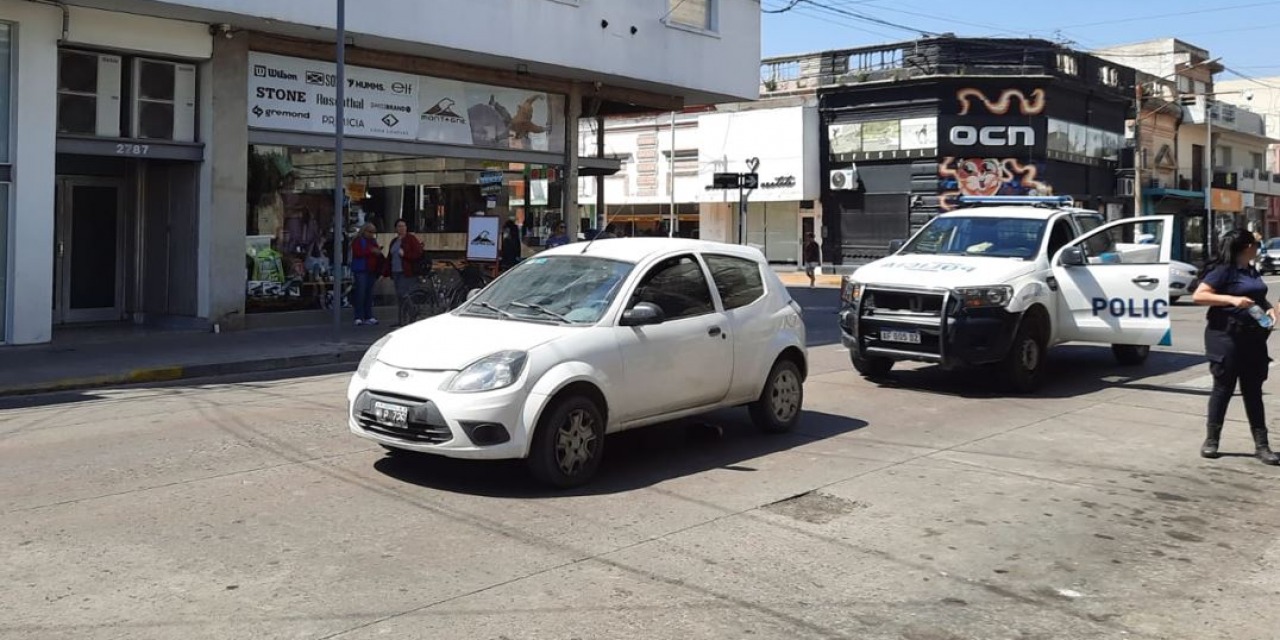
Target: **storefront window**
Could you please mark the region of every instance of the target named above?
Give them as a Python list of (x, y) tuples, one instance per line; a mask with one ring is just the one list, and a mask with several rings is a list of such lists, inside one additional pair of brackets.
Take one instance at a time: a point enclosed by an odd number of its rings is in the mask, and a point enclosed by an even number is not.
[[(468, 221), (473, 215), (490, 215), (514, 220), (522, 229), (524, 255), (536, 252), (562, 219), (562, 167), (448, 158), (420, 157), (369, 152), (347, 152), (344, 166), (347, 206), (343, 213), (344, 255), (347, 241), (367, 222), (376, 226), (380, 246), (389, 247), (397, 220), (403, 219), (435, 261), (462, 261), (466, 256)], [(334, 159), (330, 150), (259, 145), (251, 147), (246, 232), (247, 310), (252, 313), (327, 308), (332, 300), (333, 279), (329, 269), (332, 246)], [(387, 284), (378, 290), (378, 304), (394, 304), (392, 289)]]

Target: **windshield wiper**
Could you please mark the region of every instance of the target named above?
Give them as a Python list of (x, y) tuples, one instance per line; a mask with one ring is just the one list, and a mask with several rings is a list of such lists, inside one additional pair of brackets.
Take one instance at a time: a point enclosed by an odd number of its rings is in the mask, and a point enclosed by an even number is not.
[(566, 316), (551, 310), (541, 305), (516, 301), (509, 302), (509, 306), (524, 309), (533, 310), (558, 319), (566, 323), (573, 323)]
[(507, 319), (516, 319), (516, 316), (485, 301), (474, 302), (475, 305), (485, 309), (490, 310), (498, 314)]

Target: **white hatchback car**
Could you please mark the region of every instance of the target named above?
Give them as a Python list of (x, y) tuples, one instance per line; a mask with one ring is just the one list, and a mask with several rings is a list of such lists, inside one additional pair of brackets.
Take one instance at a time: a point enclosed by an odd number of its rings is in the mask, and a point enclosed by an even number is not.
[(748, 405), (753, 420), (766, 431), (788, 431), (800, 418), (807, 365), (803, 313), (758, 250), (697, 240), (657, 239), (602, 239), (550, 249), (519, 264), (454, 312), (430, 318), (389, 334), (369, 348), (348, 388), (350, 431), (389, 448), (471, 459), (524, 459), (540, 481), (559, 487), (576, 486), (590, 479), (600, 464), (605, 434), (658, 423), (726, 407)]

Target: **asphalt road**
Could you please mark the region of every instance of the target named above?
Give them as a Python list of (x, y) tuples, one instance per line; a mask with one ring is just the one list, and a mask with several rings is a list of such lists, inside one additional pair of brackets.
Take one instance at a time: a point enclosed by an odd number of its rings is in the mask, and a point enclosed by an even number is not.
[[(604, 639), (837, 638), (934, 640), (1016, 638), (1275, 638), (1280, 621), (1279, 472), (1248, 458), (1198, 459), (1208, 372), (1195, 354), (1198, 310), (1176, 307), (1177, 344), (1137, 370), (1116, 367), (1106, 349), (1067, 346), (1053, 354), (1053, 383), (1037, 397), (1003, 397), (984, 372), (949, 374), (924, 366), (906, 368), (880, 386), (854, 376), (834, 332), (834, 290), (796, 293), (808, 310), (812, 347), (804, 423), (794, 435), (770, 437), (754, 432), (741, 411), (610, 437), (600, 480), (578, 493), (550, 493), (533, 486), (520, 466), (392, 457), (347, 433), (342, 419), (345, 374), (47, 396), (0, 411), (0, 638), (295, 638)], [(1250, 447), (1237, 405), (1223, 449), (1243, 453)]]

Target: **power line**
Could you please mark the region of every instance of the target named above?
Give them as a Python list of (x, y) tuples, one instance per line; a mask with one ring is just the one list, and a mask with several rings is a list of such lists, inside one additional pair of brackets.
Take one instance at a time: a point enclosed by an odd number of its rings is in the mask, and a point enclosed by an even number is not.
[(796, 2), (797, 6), (790, 11), (791, 15), (805, 17), (829, 25), (837, 25), (849, 29), (873, 35), (890, 41), (896, 39), (891, 35), (883, 32), (870, 29), (860, 25), (853, 24), (838, 14), (820, 11), (821, 7), (806, 6)]
[(868, 22), (926, 36), (936, 36), (940, 34), (926, 30), (883, 19), (867, 14), (829, 5), (826, 5), (816, 0), (799, 0), (807, 4), (822, 7), (839, 14), (847, 16), (854, 19)]
[(1057, 28), (1059, 30), (1127, 23), (1158, 19), (1174, 18), (1184, 16), (1219, 12), (1223, 11), (1266, 6), (1280, 5), (1280, 0), (1274, 0), (1265, 2), (1258, 2), (1205, 9), (1172, 13), (1153, 14), (1093, 22), (1062, 26)]
[(1280, 90), (1280, 86), (1274, 85), (1263, 81), (1229, 67), (1224, 67), (1225, 70), (1230, 73), (1245, 80), (1252, 82), (1260, 86), (1275, 90)]

